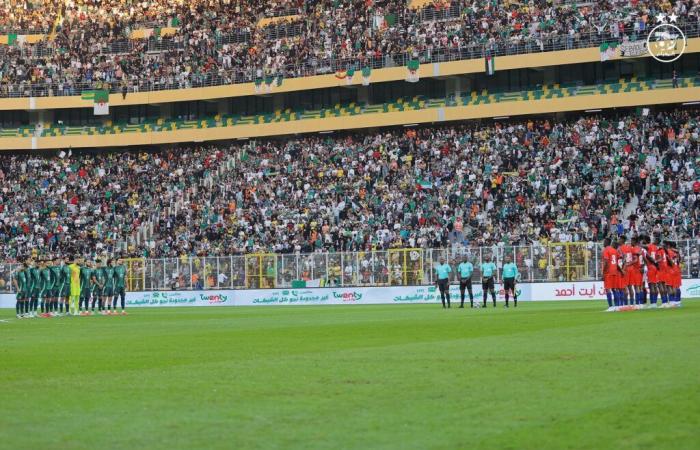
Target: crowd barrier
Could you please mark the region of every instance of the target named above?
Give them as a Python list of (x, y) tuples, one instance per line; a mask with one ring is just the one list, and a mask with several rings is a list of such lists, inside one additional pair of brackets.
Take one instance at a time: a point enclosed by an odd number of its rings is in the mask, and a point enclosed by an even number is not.
[[(388, 286), (384, 287), (311, 288), (285, 289), (216, 290), (182, 291), (158, 291), (128, 292), (126, 298), (127, 307), (225, 306), (305, 305), (329, 305), (420, 304), (440, 303), (440, 294), (435, 286)], [(527, 283), (517, 285), (518, 299), (525, 302), (566, 300), (570, 301), (593, 300), (604, 300), (605, 296), (602, 282), (598, 281), (583, 282)], [(684, 279), (682, 287), (682, 295), (684, 299), (700, 297), (700, 279)], [(15, 296), (12, 294), (0, 294), (0, 308), (15, 308)], [(450, 290), (453, 303), (459, 302), (460, 294), (458, 285), (452, 283)], [(483, 294), (480, 284), (475, 284), (473, 292), (476, 301), (483, 301)], [(503, 286), (499, 283), (496, 287), (498, 302), (504, 301)]]

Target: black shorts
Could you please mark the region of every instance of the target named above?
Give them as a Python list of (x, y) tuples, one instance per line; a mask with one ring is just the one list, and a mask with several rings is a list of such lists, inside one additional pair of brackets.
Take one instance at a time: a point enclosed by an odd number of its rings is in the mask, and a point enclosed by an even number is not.
[(442, 292), (447, 292), (449, 288), (449, 279), (442, 279), (438, 280), (438, 287), (441, 293)]
[(489, 277), (487, 278), (483, 278), (482, 281), (482, 290), (484, 291), (493, 290), (494, 288), (494, 279), (493, 277)]
[(515, 278), (504, 278), (503, 281), (504, 285), (504, 289), (505, 291), (509, 291), (510, 290), (514, 292), (515, 290)]
[(461, 278), (460, 281), (460, 290), (465, 291), (463, 290), (467, 289), (471, 291), (472, 287), (472, 282), (471, 278)]

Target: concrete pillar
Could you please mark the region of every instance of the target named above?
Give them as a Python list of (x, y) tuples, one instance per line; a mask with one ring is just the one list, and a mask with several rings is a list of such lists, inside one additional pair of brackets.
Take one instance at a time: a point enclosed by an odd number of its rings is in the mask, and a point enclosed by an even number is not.
[(358, 86), (357, 89), (357, 103), (360, 105), (370, 103), (369, 94), (369, 88), (365, 86)]
[(277, 95), (273, 95), (273, 110), (275, 111), (280, 110), (284, 110), (285, 108), (284, 95), (286, 94), (275, 94)]

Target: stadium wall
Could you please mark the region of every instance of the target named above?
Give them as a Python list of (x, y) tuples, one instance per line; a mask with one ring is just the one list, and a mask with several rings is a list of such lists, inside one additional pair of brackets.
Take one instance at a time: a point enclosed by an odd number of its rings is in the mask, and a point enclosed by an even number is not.
[[(440, 296), (435, 286), (396, 286), (394, 287), (319, 288), (245, 290), (160, 291), (127, 293), (127, 307), (224, 306), (300, 305), (387, 304), (440, 304)], [(519, 301), (596, 300), (604, 301), (605, 296), (602, 282), (598, 281), (584, 282), (532, 283), (522, 283), (517, 286)], [(682, 297), (686, 299), (700, 297), (700, 279), (683, 279)], [(0, 294), (0, 308), (15, 308), (15, 296), (12, 294)], [(452, 284), (450, 291), (453, 302), (459, 301), (460, 296), (458, 284)], [(476, 284), (474, 288), (475, 300), (482, 301), (481, 285)], [(496, 285), (499, 301), (505, 300), (501, 284)]]
[[(157, 104), (173, 102), (206, 100), (257, 95), (255, 84), (251, 82), (231, 85), (131, 93), (124, 99), (121, 94), (111, 94), (109, 100), (110, 107), (148, 104)], [(507, 70), (593, 62), (600, 62), (600, 50), (596, 47), (589, 48), (504, 56), (497, 58), (497, 71)], [(91, 107), (93, 102), (84, 100), (79, 96), (33, 97), (0, 99), (0, 110), (42, 110)], [(419, 68), (419, 78), (442, 77), (484, 72), (484, 58), (423, 64)], [(337, 79), (334, 74), (285, 79), (282, 85), (274, 88), (274, 93), (280, 93), (347, 86), (346, 81)], [(407, 74), (406, 66), (372, 70), (371, 77), (372, 83), (404, 80)], [(687, 39), (686, 53), (700, 52), (700, 38)], [(351, 85), (362, 85), (362, 77), (356, 74)], [(611, 60), (634, 59), (615, 56)]]

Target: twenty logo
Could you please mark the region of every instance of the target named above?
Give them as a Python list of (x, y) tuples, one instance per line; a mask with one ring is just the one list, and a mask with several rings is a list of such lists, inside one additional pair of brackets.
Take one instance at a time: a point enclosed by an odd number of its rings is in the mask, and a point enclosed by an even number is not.
[(334, 298), (342, 299), (342, 301), (347, 302), (351, 302), (360, 301), (363, 295), (359, 293), (354, 291), (346, 292), (335, 292), (334, 290), (333, 294)]

